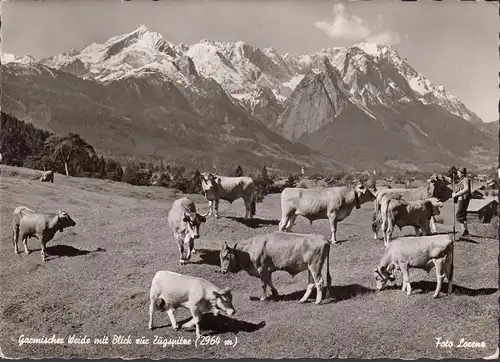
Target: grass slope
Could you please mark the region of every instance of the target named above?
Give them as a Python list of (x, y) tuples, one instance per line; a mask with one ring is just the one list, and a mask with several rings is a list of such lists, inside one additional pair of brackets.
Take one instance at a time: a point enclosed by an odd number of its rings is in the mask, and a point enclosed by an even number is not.
[[(383, 252), (382, 242), (372, 241), (370, 226), (372, 206), (366, 204), (339, 225), (338, 238), (345, 243), (332, 246), (330, 258), (334, 298), (317, 307), (314, 303), (296, 304), (306, 286), (307, 275), (303, 272), (294, 278), (283, 272), (274, 273), (274, 284), (284, 297), (283, 301), (262, 303), (248, 298), (261, 296), (260, 281), (244, 273), (225, 275), (218, 273), (218, 251), (223, 240), (234, 242), (256, 234), (276, 230), (280, 212), (279, 195), (270, 195), (257, 208), (258, 221), (248, 226), (238, 220), (244, 211), (242, 202), (221, 203), (219, 221), (211, 218), (201, 228), (202, 237), (197, 244), (198, 255), (185, 267), (178, 266), (178, 250), (167, 224), (167, 213), (177, 195), (169, 189), (133, 186), (121, 183), (67, 177), (57, 174), (53, 185), (30, 179), (37, 175), (37, 171), (1, 166), (0, 205), (1, 244), (0, 253), (0, 348), (7, 357), (63, 357), (240, 358), (244, 357), (277, 358), (385, 357), (392, 358), (465, 358), (486, 356), (494, 352), (498, 341), (498, 240), (474, 236), (474, 242), (458, 242), (455, 248), (455, 294), (434, 300), (431, 295), (435, 287), (434, 269), (429, 275), (422, 271), (411, 271), (413, 295), (409, 297), (397, 288), (375, 292), (372, 273)], [(149, 331), (147, 327), (150, 282), (155, 272), (164, 269), (203, 277), (221, 286), (234, 287), (234, 304), (238, 312), (233, 318), (206, 316), (201, 323), (205, 332), (238, 342), (236, 346), (189, 346), (133, 345), (18, 345), (18, 336), (37, 337), (55, 335), (66, 339), (72, 334), (94, 338), (117, 335), (138, 337), (194, 338), (194, 331), (172, 331), (166, 313), (156, 313), (157, 330)], [(50, 260), (41, 266), (38, 241), (33, 238), (28, 245), (36, 251), (28, 255), (13, 255), (11, 236), (11, 212), (21, 203), (42, 211), (67, 210), (78, 225), (57, 235), (49, 245)], [(452, 340), (457, 345), (462, 337), (469, 341), (485, 341), (487, 348), (436, 348), (436, 337)], [(329, 234), (327, 220), (316, 221), (313, 226), (299, 217), (294, 231)], [(444, 205), (444, 224), (437, 225), (440, 231), (451, 230), (451, 205)], [(202, 196), (193, 195), (200, 211), (205, 211), (207, 207)], [(179, 310), (176, 314), (177, 320), (184, 321), (190, 316), (187, 310)]]

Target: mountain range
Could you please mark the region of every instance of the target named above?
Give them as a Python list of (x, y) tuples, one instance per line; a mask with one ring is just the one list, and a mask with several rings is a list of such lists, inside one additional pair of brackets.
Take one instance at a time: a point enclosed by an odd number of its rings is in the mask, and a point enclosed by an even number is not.
[(216, 168), (220, 171), (232, 171), (238, 163), (249, 169), (259, 169), (265, 164), (271, 169), (295, 173), (303, 167), (317, 172), (376, 168), (380, 169), (435, 170), (458, 164), (471, 168), (492, 166), (497, 145), (498, 124), (485, 123), (442, 86), (437, 86), (417, 71), (391, 47), (364, 43), (345, 48), (333, 48), (302, 56), (282, 55), (272, 48), (261, 49), (240, 41), (233, 43), (204, 40), (192, 45), (174, 44), (142, 25), (133, 32), (113, 37), (103, 44), (92, 44), (82, 50), (73, 50), (44, 59), (2, 54), (2, 110), (57, 133), (78, 133), (100, 152), (110, 155), (149, 158), (161, 157), (187, 167)]

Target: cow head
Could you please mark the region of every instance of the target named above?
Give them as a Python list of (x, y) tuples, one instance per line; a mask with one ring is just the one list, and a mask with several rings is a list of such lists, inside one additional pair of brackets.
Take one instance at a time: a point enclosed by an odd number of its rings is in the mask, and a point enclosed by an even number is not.
[(213, 292), (215, 299), (212, 303), (213, 309), (213, 314), (218, 315), (219, 310), (225, 311), (230, 317), (236, 312), (234, 307), (232, 303), (232, 296), (231, 291), (228, 287), (218, 292), (216, 291)]
[(373, 193), (365, 186), (363, 182), (359, 181), (357, 181), (354, 187), (355, 199), (356, 204), (355, 205), (356, 209), (359, 209), (363, 203), (368, 202), (374, 201), (375, 197)]
[(183, 222), (186, 224), (186, 228), (188, 232), (189, 237), (193, 239), (198, 239), (200, 235), (199, 234), (199, 229), (202, 223), (206, 222), (206, 217), (208, 213), (203, 215), (201, 215), (195, 212), (184, 212)]
[(394, 282), (395, 278), (392, 272), (394, 268), (394, 264), (390, 264), (388, 268), (381, 266), (375, 269), (374, 273), (374, 277), (376, 282), (376, 286), (377, 290), (380, 290), (384, 288), (389, 281)]
[(441, 175), (437, 175), (435, 174), (427, 181), (431, 189), (430, 192), (431, 197), (436, 198), (440, 201), (444, 202), (450, 198), (453, 192), (448, 186), (452, 180), (448, 177)]
[(205, 172), (201, 174), (200, 179), (201, 177), (201, 182), (202, 188), (205, 193), (215, 189), (216, 186), (218, 182), (218, 177), (215, 175), (209, 172)]
[(227, 243), (228, 242), (224, 242), (220, 254), (221, 271), (224, 275), (228, 272), (235, 272), (237, 268), (237, 259), (236, 254), (234, 249), (229, 247)]
[(443, 204), (443, 203), (436, 198), (435, 199), (434, 197), (424, 201), (424, 206), (431, 216), (435, 216), (440, 215), (440, 209), (442, 208)]
[(58, 210), (57, 219), (57, 226), (60, 232), (63, 232), (63, 229), (68, 227), (72, 227), (76, 225), (76, 223), (69, 215), (66, 211), (64, 211)]

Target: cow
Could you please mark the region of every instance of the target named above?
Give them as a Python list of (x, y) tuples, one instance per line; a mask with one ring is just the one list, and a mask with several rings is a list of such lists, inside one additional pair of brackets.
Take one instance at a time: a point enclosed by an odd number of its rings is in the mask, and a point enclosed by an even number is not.
[(323, 266), (326, 259), (326, 274), (327, 294), (332, 283), (329, 268), (330, 243), (324, 236), (315, 234), (303, 234), (280, 232), (275, 232), (267, 234), (263, 234), (235, 243), (231, 248), (225, 241), (220, 252), (221, 273), (231, 272), (236, 273), (242, 270), (246, 271), (249, 275), (260, 278), (262, 284), (263, 294), (260, 300), (267, 300), (266, 289), (268, 285), (271, 289), (272, 295), (276, 298), (280, 295), (272, 283), (271, 276), (274, 271), (285, 271), (294, 276), (299, 273), (307, 270), (309, 280), (306, 292), (298, 302), (302, 303), (306, 302), (315, 286), (317, 290), (316, 304), (321, 303), (323, 295), (322, 290), (324, 282), (322, 275)]
[[(189, 197), (184, 197), (174, 201), (171, 209), (168, 214), (168, 224), (174, 233), (174, 237), (178, 244), (180, 255), (180, 264), (183, 265), (190, 259), (192, 254), (195, 254), (194, 240), (200, 238), (199, 229), (202, 223), (206, 222), (206, 218), (208, 212), (202, 215), (197, 213), (195, 204)], [(188, 244), (188, 249), (186, 257), (184, 259), (184, 245)]]
[(240, 198), (243, 198), (245, 205), (245, 219), (252, 218), (255, 216), (256, 208), (256, 202), (255, 187), (253, 179), (250, 177), (230, 177), (220, 176), (207, 172), (201, 173), (201, 183), (204, 194), (209, 204), (209, 216), (214, 216), (219, 219), (219, 213), (218, 209), (220, 200), (225, 200), (231, 203)]
[(285, 188), (281, 194), (281, 202), (282, 216), (279, 226), (279, 231), (291, 231), (297, 216), (300, 215), (308, 219), (312, 225), (313, 220), (324, 219), (329, 219), (331, 231), (331, 242), (336, 243), (336, 239), (337, 223), (342, 221), (350, 215), (354, 207), (358, 210), (363, 203), (373, 201), (375, 197), (369, 189), (365, 187), (362, 182), (357, 182), (354, 187), (343, 186), (338, 187), (307, 189), (295, 188)]
[(40, 181), (43, 182), (49, 182), (53, 183), (54, 181), (54, 172), (51, 170), (47, 171), (44, 171), (40, 178)]
[[(195, 325), (197, 338), (201, 336), (199, 322), (203, 313), (211, 312), (217, 316), (220, 310), (224, 311), (231, 317), (235, 312), (232, 302), (232, 295), (229, 288), (222, 289), (210, 282), (204, 279), (167, 271), (157, 271), (151, 283), (150, 295), (149, 318), (149, 329), (153, 331), (153, 315), (154, 309), (161, 311), (166, 311), (172, 324), (172, 328), (177, 331), (182, 327), (190, 327)], [(193, 318), (182, 326), (178, 326), (173, 313), (177, 307), (183, 307), (189, 309)]]
[(57, 213), (49, 213), (51, 214), (37, 212), (24, 206), (18, 206), (13, 213), (13, 234), (14, 250), (15, 254), (19, 254), (18, 245), (19, 235), (23, 241), (25, 253), (30, 254), (27, 244), (28, 237), (35, 237), (41, 242), (41, 253), (42, 261), (46, 262), (46, 244), (52, 240), (57, 231), (63, 232), (64, 228), (72, 227), (76, 225), (75, 221), (71, 218), (67, 212), (59, 210)]
[[(449, 179), (440, 175), (433, 175), (424, 186), (413, 189), (390, 189), (378, 190), (375, 194), (372, 230), (374, 239), (378, 241), (378, 230), (381, 220), (381, 205), (388, 202), (393, 199), (399, 200), (412, 201), (423, 200), (433, 198), (437, 198), (440, 202), (444, 202), (451, 197), (452, 191), (447, 185), (449, 184)], [(430, 224), (431, 232), (436, 233), (436, 227), (434, 217), (431, 217)]]
[(433, 216), (440, 215), (440, 209), (444, 204), (435, 198), (432, 198), (427, 200), (409, 201), (409, 202), (399, 199), (400, 200), (395, 199), (391, 200), (387, 203), (382, 204), (381, 210), (382, 220), (382, 231), (384, 239), (384, 245), (387, 247), (391, 239), (394, 228), (394, 226), (398, 226), (400, 230), (405, 226), (414, 226), (416, 235), (420, 236), (421, 232), (425, 235), (431, 235), (430, 225), (430, 221)]
[(400, 270), (403, 275), (403, 282), (402, 291), (406, 291), (409, 296), (411, 293), (411, 287), (409, 277), (409, 268), (416, 268), (425, 270), (429, 273), (435, 265), (437, 278), (437, 286), (433, 298), (437, 298), (441, 290), (443, 280), (445, 275), (448, 281), (448, 294), (452, 293), (453, 267), (453, 242), (449, 235), (433, 235), (431, 236), (403, 237), (395, 239), (385, 251), (378, 266), (374, 272), (377, 290), (383, 289), (387, 282), (395, 280), (393, 273), (396, 270)]

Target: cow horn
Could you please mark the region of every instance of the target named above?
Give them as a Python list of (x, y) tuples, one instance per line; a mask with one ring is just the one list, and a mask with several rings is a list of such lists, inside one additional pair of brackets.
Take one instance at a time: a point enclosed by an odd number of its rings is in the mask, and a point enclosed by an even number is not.
[(210, 208), (206, 213), (201, 215), (203, 217), (207, 217), (209, 214), (210, 212)]

